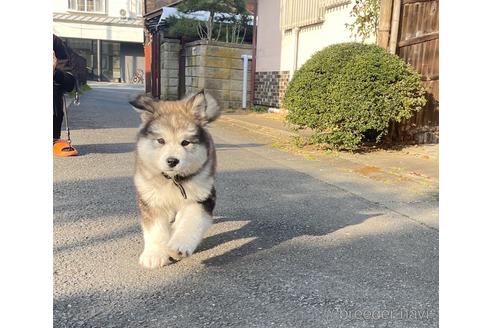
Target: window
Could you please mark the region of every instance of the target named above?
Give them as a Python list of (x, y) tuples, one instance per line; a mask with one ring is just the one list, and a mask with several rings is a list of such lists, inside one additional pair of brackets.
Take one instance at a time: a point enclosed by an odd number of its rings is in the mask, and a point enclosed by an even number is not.
[(96, 40), (81, 39), (77, 39), (67, 38), (66, 41), (68, 46), (78, 54), (86, 59), (87, 70), (88, 74), (88, 80), (97, 80), (97, 49)]
[(79, 11), (84, 12), (105, 13), (105, 0), (69, 0), (69, 10)]

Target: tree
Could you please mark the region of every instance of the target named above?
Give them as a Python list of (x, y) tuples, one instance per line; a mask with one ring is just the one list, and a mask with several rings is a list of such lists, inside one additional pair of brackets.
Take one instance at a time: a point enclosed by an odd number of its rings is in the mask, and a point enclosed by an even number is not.
[(379, 19), (380, 5), (380, 0), (355, 0), (355, 3), (350, 13), (350, 17), (354, 17), (354, 21), (350, 24), (346, 24), (346, 26), (351, 32), (353, 37), (357, 40), (357, 37), (360, 37), (362, 42), (368, 38), (372, 35), (376, 35), (378, 26)]
[(242, 15), (246, 14), (246, 0), (183, 0), (177, 7), (179, 11), (186, 13), (190, 13), (200, 11), (204, 11), (209, 13), (209, 16), (207, 20), (205, 29), (206, 33), (205, 38), (210, 41), (212, 40), (215, 20), (217, 14), (223, 13), (224, 14), (238, 15)]
[[(222, 15), (217, 15), (217, 19), (216, 19), (219, 24), (219, 29), (216, 36), (216, 40), (221, 40), (225, 42), (236, 43), (243, 43), (245, 39), (248, 32), (252, 32), (252, 26), (250, 25), (251, 19), (250, 15), (246, 14), (235, 15), (221, 14)], [(220, 34), (225, 29), (225, 35)]]
[(198, 20), (186, 17), (175, 16), (171, 16), (167, 18), (168, 27), (164, 30), (166, 37), (177, 38), (183, 37), (187, 40), (192, 41), (201, 39), (200, 32), (201, 28), (200, 23), (202, 23)]

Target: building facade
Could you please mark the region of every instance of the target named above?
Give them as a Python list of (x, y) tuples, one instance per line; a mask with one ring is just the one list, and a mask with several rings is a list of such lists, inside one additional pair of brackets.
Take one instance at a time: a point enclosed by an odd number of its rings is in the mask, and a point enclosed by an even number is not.
[[(350, 13), (354, 2), (350, 0), (258, 0), (257, 15), (257, 42), (256, 47), (255, 98), (254, 103), (258, 105), (280, 108), (287, 85), (295, 72), (299, 68), (316, 52), (332, 44), (354, 41), (349, 30), (346, 28), (346, 24), (353, 22)], [(375, 36), (364, 41), (368, 43), (375, 43)]]
[(143, 83), (144, 58), (143, 37), (142, 0), (53, 0), (53, 33), (60, 37), (78, 54), (86, 59), (88, 80), (95, 80), (117, 82), (130, 82)]
[(281, 68), (282, 50), (282, 32), (280, 24), (281, 9), (280, 0), (264, 1), (257, 1), (257, 29), (256, 50), (254, 103), (257, 105), (280, 108), (280, 99), (282, 99), (289, 79), (289, 71)]

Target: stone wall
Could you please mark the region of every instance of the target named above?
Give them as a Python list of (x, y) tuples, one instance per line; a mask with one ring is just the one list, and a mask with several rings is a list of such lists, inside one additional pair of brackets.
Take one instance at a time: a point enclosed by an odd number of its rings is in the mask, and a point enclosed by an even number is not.
[[(241, 108), (242, 104), (243, 72), (243, 63), (241, 55), (252, 55), (251, 45), (234, 44), (219, 42), (208, 43), (205, 39), (185, 44), (186, 65), (185, 63), (185, 82), (186, 94), (196, 92), (203, 88), (207, 91), (214, 95), (223, 109), (232, 108)], [(250, 83), (251, 59), (248, 64), (248, 80), (247, 85), (248, 94), (247, 103), (249, 107), (250, 100)]]
[(268, 72), (255, 72), (255, 81), (254, 104), (264, 106), (279, 108), (281, 107), (286, 88), (289, 81), (289, 71), (272, 71)]
[(179, 40), (171, 39), (163, 39), (160, 47), (161, 57), (160, 68), (161, 66), (161, 99), (170, 100), (177, 100), (179, 97), (178, 91), (179, 77), (179, 53), (181, 46)]
[[(204, 89), (215, 97), (223, 109), (236, 108), (242, 108), (243, 72), (243, 64), (242, 55), (252, 55), (251, 45), (234, 44), (219, 42), (208, 43), (205, 39), (185, 44), (184, 55), (185, 55), (184, 74), (179, 75), (179, 60), (181, 45), (179, 41), (174, 39), (163, 39), (160, 47), (161, 57), (161, 99), (168, 100), (175, 100), (179, 98), (179, 79), (184, 79), (184, 95)], [(247, 98), (247, 106), (250, 105), (251, 94), (250, 89), (251, 59), (248, 63)]]

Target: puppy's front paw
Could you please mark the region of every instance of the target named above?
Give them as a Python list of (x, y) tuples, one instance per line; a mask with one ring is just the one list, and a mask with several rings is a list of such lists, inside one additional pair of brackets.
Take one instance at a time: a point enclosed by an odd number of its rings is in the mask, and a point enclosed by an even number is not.
[(144, 250), (140, 256), (139, 259), (139, 263), (144, 267), (150, 269), (152, 269), (165, 266), (172, 263), (172, 262), (167, 252), (158, 250)]
[(196, 248), (197, 244), (195, 241), (184, 238), (172, 238), (169, 242), (167, 246), (168, 248), (169, 254), (172, 258), (176, 260), (180, 260), (185, 257), (191, 256)]

